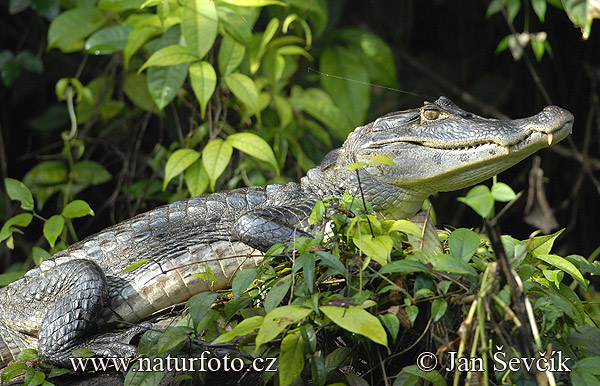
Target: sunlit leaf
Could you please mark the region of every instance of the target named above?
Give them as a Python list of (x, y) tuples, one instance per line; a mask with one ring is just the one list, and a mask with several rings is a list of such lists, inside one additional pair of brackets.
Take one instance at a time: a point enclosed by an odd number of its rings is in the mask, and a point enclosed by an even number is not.
[(217, 81), (217, 78), (215, 70), (209, 62), (203, 61), (194, 63), (190, 66), (189, 71), (192, 88), (201, 108), (201, 116), (204, 120), (207, 105), (215, 90)]
[(13, 200), (20, 201), (20, 205), (22, 209), (30, 211), (34, 209), (34, 203), (32, 194), (28, 187), (20, 181), (15, 179), (9, 178), (5, 178), (5, 186), (9, 197)]
[(231, 73), (222, 78), (227, 86), (240, 102), (245, 105), (252, 114), (258, 114), (258, 90), (253, 80), (247, 76), (240, 73)]
[(332, 306), (322, 306), (318, 308), (330, 319), (339, 326), (351, 332), (364, 336), (377, 343), (387, 347), (387, 335), (379, 319), (359, 306), (340, 307)]
[(279, 358), (279, 365), (278, 369), (279, 377), (279, 384), (282, 386), (287, 386), (292, 384), (301, 373), (304, 367), (304, 346), (302, 343), (302, 337), (299, 331), (287, 334), (283, 339), (281, 345), (281, 352)]
[(251, 156), (266, 162), (273, 166), (273, 167), (279, 174), (279, 167), (273, 151), (267, 142), (256, 134), (246, 132), (244, 133), (236, 133), (227, 137), (226, 142), (228, 142), (235, 148)]
[(198, 56), (189, 49), (180, 45), (174, 44), (176, 45), (170, 45), (159, 50), (152, 54), (148, 60), (142, 65), (138, 71), (138, 73), (151, 66), (173, 66), (179, 64), (192, 62), (198, 60)]
[(170, 66), (149, 67), (147, 79), (149, 92), (157, 106), (161, 110), (171, 102), (182, 88), (186, 78), (189, 66), (188, 62), (176, 65)]
[(128, 26), (111, 26), (100, 29), (93, 34), (86, 40), (84, 47), (85, 52), (97, 55), (107, 55), (124, 49), (127, 43), (128, 37), (133, 28)]
[(202, 152), (202, 161), (210, 181), (211, 190), (214, 190), (216, 181), (224, 171), (229, 163), (233, 152), (233, 148), (230, 143), (219, 138), (215, 138), (205, 146)]
[(55, 215), (49, 218), (45, 223), (43, 227), (43, 233), (50, 246), (54, 247), (56, 240), (61, 233), (64, 227), (64, 217), (61, 215)]
[(165, 177), (163, 183), (163, 190), (166, 188), (170, 180), (181, 173), (200, 158), (200, 154), (196, 150), (190, 149), (178, 149), (171, 155), (167, 161), (165, 168)]
[(222, 76), (230, 74), (238, 68), (244, 57), (246, 50), (245, 46), (238, 42), (228, 35), (225, 35), (221, 42), (219, 50), (218, 58), (219, 70)]
[(184, 179), (192, 197), (198, 196), (204, 193), (208, 187), (209, 181), (208, 175), (204, 169), (201, 159), (197, 161), (190, 165), (185, 171)]
[(213, 45), (217, 35), (218, 19), (217, 12), (215, 6), (215, 2), (211, 0), (188, 0), (184, 2), (183, 13), (181, 23), (181, 31), (187, 45), (192, 52), (199, 58), (203, 58)]
[(81, 7), (71, 9), (63, 12), (54, 19), (50, 24), (48, 31), (48, 49), (57, 47), (63, 49), (70, 44), (85, 38), (98, 29), (108, 20), (103, 12), (93, 7)]
[(297, 305), (288, 305), (276, 308), (266, 315), (257, 335), (255, 340), (257, 349), (263, 344), (271, 341), (275, 338), (289, 325), (297, 322), (311, 314), (313, 312), (311, 309), (302, 307)]
[(87, 215), (94, 216), (94, 211), (90, 207), (88, 203), (82, 200), (74, 200), (65, 206), (62, 211), (62, 215), (66, 218), (77, 218), (87, 216)]

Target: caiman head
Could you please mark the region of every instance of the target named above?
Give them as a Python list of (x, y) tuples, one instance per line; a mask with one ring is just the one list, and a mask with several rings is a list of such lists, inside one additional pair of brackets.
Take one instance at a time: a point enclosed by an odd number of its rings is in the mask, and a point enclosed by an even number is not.
[[(511, 120), (489, 119), (464, 111), (447, 98), (441, 97), (433, 103), (425, 102), (422, 107), (388, 114), (367, 125), (357, 128), (348, 138), (339, 152), (336, 162), (338, 169), (344, 164), (355, 162), (367, 162), (376, 155), (384, 155), (394, 161), (395, 165), (373, 164), (361, 169), (361, 184), (367, 200), (382, 214), (397, 217), (411, 217), (426, 197), (437, 192), (458, 190), (486, 180), (519, 162), (540, 149), (559, 142), (571, 133), (574, 118), (570, 112), (557, 106), (548, 106), (536, 115), (526, 118)], [(357, 192), (352, 186), (346, 186), (353, 193)], [(349, 185), (358, 183), (353, 178)]]

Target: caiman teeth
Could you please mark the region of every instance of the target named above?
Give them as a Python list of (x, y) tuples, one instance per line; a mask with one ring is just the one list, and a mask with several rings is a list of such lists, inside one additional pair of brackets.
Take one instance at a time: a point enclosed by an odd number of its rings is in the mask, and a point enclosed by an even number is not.
[(506, 145), (507, 146), (504, 146), (505, 153), (507, 156), (510, 152), (510, 146)]
[(553, 135), (552, 133), (548, 133), (547, 136), (547, 142), (550, 147), (552, 144), (553, 139)]

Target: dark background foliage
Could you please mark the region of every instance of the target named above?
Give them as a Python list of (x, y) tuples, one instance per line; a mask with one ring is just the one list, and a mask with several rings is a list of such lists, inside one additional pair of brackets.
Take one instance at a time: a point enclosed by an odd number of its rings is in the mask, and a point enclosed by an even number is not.
[[(328, 27), (318, 40), (322, 43), (336, 36), (329, 31), (343, 27), (357, 27), (374, 33), (390, 45), (395, 57), (399, 91), (374, 87), (368, 121), (391, 111), (415, 107), (444, 94), (465, 109), (484, 116), (516, 118), (535, 114), (548, 104), (556, 104), (571, 111), (576, 117), (572, 135), (559, 145), (539, 153), (546, 180), (545, 188), (548, 200), (560, 226), (567, 228), (555, 244), (558, 253), (564, 255), (575, 253), (588, 257), (599, 245), (600, 185), (597, 180), (600, 167), (599, 140), (600, 116), (597, 86), (600, 75), (600, 31), (597, 23), (593, 26), (588, 40), (582, 40), (580, 30), (574, 26), (563, 10), (548, 6), (545, 23), (541, 24), (526, 0), (513, 23), (509, 23), (502, 12), (486, 18), (489, 1), (342, 1), (330, 1)], [(26, 49), (42, 59), (44, 68), (42, 73), (23, 70), (13, 86), (0, 88), (0, 124), (2, 131), (0, 147), (0, 177), (20, 178), (47, 155), (59, 152), (63, 146), (58, 133), (69, 126), (63, 108), (55, 115), (43, 117), (50, 106), (57, 105), (54, 87), (58, 79), (73, 76), (83, 69), (80, 78), (84, 83), (101, 74), (116, 76), (111, 56), (89, 56), (83, 66), (81, 53), (64, 54), (56, 49), (45, 51), (48, 22), (39, 12), (49, 14), (59, 11), (49, 2), (35, 2), (38, 10), (30, 9), (10, 15), (5, 2), (0, 8), (0, 49), (18, 52)], [(80, 138), (86, 143), (86, 156), (103, 164), (114, 176), (110, 182), (87, 189), (80, 194), (96, 212), (96, 217), (76, 221), (78, 236), (83, 237), (111, 224), (160, 204), (174, 197), (157, 194), (150, 200), (133, 200), (131, 192), (124, 194), (122, 188), (142, 179), (156, 180), (160, 178), (150, 166), (150, 158), (159, 142), (166, 146), (177, 139), (173, 114), (177, 107), (166, 107), (167, 115), (160, 116), (138, 112), (127, 115), (111, 126), (80, 125)], [(502, 216), (501, 226), (504, 233), (523, 239), (536, 229), (523, 222), (528, 186), (528, 176), (534, 158), (530, 158), (498, 177), (518, 192), (524, 190), (525, 195)], [(536, 60), (530, 48), (526, 48), (525, 56), (516, 62), (508, 50), (495, 54), (498, 43), (514, 29), (521, 32), (526, 23), (530, 32), (545, 31), (553, 54), (546, 53), (540, 61)], [(432, 199), (440, 224), (468, 227), (481, 227), (479, 217), (454, 199), (464, 192), (440, 194)], [(315, 83), (318, 74), (310, 70), (318, 68), (319, 45), (315, 44), (315, 61), (301, 60), (298, 78), (291, 81), (306, 84)], [(8, 250), (3, 246), (0, 271), (24, 257), (25, 249)], [(17, 208), (4, 193), (0, 205), (0, 218), (13, 216)], [(290, 180), (297, 180), (303, 172), (289, 158), (284, 175)], [(321, 144), (309, 155), (317, 164), (328, 149)], [(270, 19), (263, 14), (258, 24), (266, 24)], [(43, 210), (53, 213), (52, 201)]]

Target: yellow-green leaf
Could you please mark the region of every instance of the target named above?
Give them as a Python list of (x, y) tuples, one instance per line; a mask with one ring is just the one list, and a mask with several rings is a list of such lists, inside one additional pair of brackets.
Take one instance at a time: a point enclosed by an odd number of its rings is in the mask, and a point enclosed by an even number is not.
[(216, 181), (224, 171), (230, 161), (233, 151), (232, 145), (228, 142), (224, 141), (217, 137), (206, 145), (202, 152), (202, 161), (210, 181), (211, 190), (214, 190)]
[(302, 334), (297, 330), (293, 333), (288, 333), (283, 339), (281, 345), (281, 353), (279, 359), (278, 374), (279, 372), (279, 382), (280, 386), (289, 386), (298, 378), (302, 371), (304, 366), (304, 345), (302, 341)]
[(230, 331), (221, 335), (215, 339), (212, 343), (213, 345), (216, 344), (228, 342), (238, 336), (246, 335), (250, 333), (259, 328), (263, 323), (265, 317), (257, 315), (249, 318), (245, 319), (236, 326)]
[(295, 323), (306, 317), (313, 312), (311, 309), (306, 308), (296, 305), (286, 305), (288, 306), (277, 307), (266, 315), (262, 325), (259, 330), (255, 341), (256, 343), (256, 349), (258, 349), (260, 345), (269, 342), (278, 336), (286, 327), (292, 323)]
[(400, 231), (407, 234), (410, 234), (421, 237), (422, 233), (422, 232), (421, 228), (417, 225), (407, 220), (396, 220), (390, 229), (390, 233), (392, 231)]
[(236, 70), (243, 60), (246, 50), (245, 46), (239, 43), (234, 39), (228, 35), (225, 35), (221, 43), (218, 56), (218, 60), (219, 70), (222, 76), (229, 74)]
[(235, 148), (251, 156), (268, 163), (279, 173), (279, 168), (274, 154), (271, 148), (267, 142), (256, 134), (245, 132), (247, 133), (239, 133), (233, 134), (227, 137), (226, 142), (228, 142)]
[(587, 288), (587, 284), (580, 271), (570, 262), (564, 258), (560, 256), (553, 254), (540, 254), (535, 257), (567, 273), (580, 284), (583, 288)]
[(48, 30), (48, 49), (56, 47), (64, 49), (71, 44), (85, 38), (98, 29), (105, 23), (107, 19), (103, 12), (94, 7), (78, 7), (63, 12), (52, 21)]
[(199, 159), (200, 155), (196, 150), (190, 149), (178, 149), (171, 155), (167, 161), (165, 168), (165, 176), (163, 184), (163, 190), (165, 190), (170, 180), (174, 177), (181, 173), (185, 170), (191, 165)]
[(30, 211), (34, 209), (34, 203), (33, 199), (32, 194), (28, 187), (20, 181), (15, 179), (9, 178), (5, 178), (5, 185), (8, 195), (12, 200), (16, 200), (20, 201), (20, 205), (22, 209)]
[(173, 44), (165, 47), (153, 53), (147, 61), (142, 65), (138, 71), (138, 73), (151, 66), (169, 66), (196, 61), (200, 58), (188, 48), (177, 44)]
[(377, 163), (380, 164), (385, 164), (395, 166), (395, 162), (390, 158), (388, 156), (382, 155), (376, 155), (369, 160), (369, 165)]
[(201, 108), (201, 116), (204, 120), (207, 105), (214, 92), (216, 86), (217, 80), (216, 72), (210, 63), (203, 60), (202, 62), (194, 63), (189, 67), (189, 72), (192, 88)]
[(384, 265), (388, 263), (393, 245), (393, 241), (390, 236), (382, 235), (374, 237), (371, 235), (361, 235), (353, 238), (353, 242), (359, 247), (361, 251), (381, 265)]
[(184, 4), (183, 14), (181, 21), (181, 31), (187, 45), (194, 54), (201, 58), (203, 58), (213, 45), (217, 35), (218, 19), (217, 11), (213, 0), (187, 0)]
[(240, 73), (231, 73), (222, 78), (227, 86), (240, 102), (244, 104), (247, 107), (251, 114), (258, 114), (258, 90), (253, 80), (247, 76)]
[(359, 306), (340, 307), (332, 306), (322, 306), (318, 308), (330, 319), (337, 325), (348, 331), (367, 337), (374, 342), (382, 345), (388, 348), (387, 341), (387, 335), (379, 319)]
[(249, 7), (261, 7), (271, 5), (275, 5), (286, 6), (285, 2), (274, 0), (220, 0), (224, 3), (228, 3), (236, 6)]
[(209, 181), (208, 176), (202, 164), (202, 160), (197, 160), (185, 170), (185, 174), (184, 177), (190, 193), (192, 197), (198, 196), (204, 193), (208, 186)]
[(66, 218), (76, 218), (83, 217), (87, 215), (94, 216), (94, 211), (90, 207), (88, 203), (82, 200), (74, 200), (64, 207), (62, 211), (62, 215)]
[(49, 243), (51, 247), (54, 247), (56, 240), (61, 233), (64, 227), (64, 217), (61, 215), (55, 215), (49, 218), (45, 223), (43, 227), (43, 233), (45, 237)]

